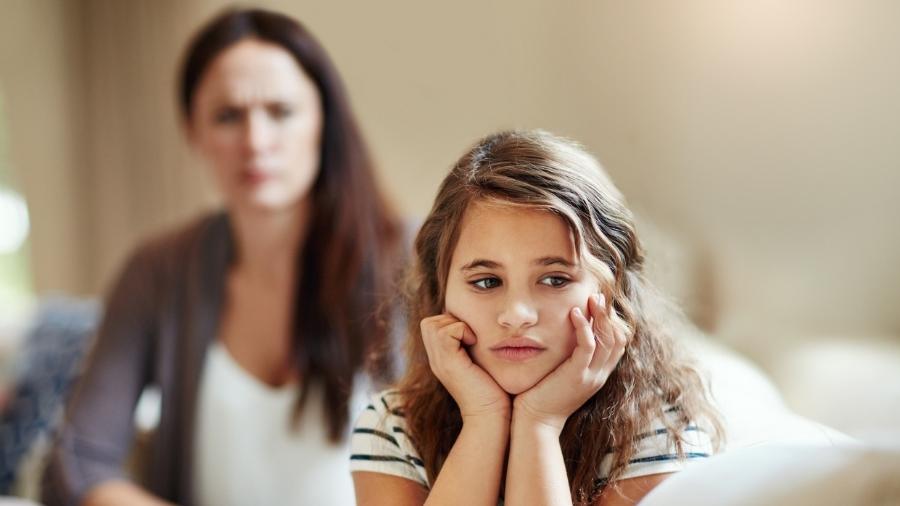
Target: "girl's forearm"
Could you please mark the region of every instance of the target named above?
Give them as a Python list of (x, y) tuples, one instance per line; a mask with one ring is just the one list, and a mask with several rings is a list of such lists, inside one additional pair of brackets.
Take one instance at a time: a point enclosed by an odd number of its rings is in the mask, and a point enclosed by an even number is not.
[(505, 494), (505, 504), (511, 506), (532, 505), (572, 505), (572, 501), (566, 469), (559, 441), (560, 432), (558, 428), (535, 420), (522, 413), (514, 410), (511, 424), (510, 449), (507, 467)]
[(510, 421), (507, 414), (478, 417), (470, 417), (464, 420), (462, 429), (439, 473), (425, 503), (429, 506), (440, 505), (456, 505), (460, 504), (493, 506), (497, 504), (506, 450), (509, 439)]

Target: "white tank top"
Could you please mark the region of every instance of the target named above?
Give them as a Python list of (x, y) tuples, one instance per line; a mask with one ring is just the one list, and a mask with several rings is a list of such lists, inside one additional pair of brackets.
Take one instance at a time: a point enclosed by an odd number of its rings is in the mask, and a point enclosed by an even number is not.
[[(298, 392), (294, 385), (275, 388), (268, 386), (242, 368), (219, 341), (215, 341), (209, 348), (200, 380), (195, 430), (193, 474), (195, 501), (200, 506), (244, 506), (269, 504), (290, 505), (355, 505), (354, 492), (349, 463), (349, 436), (339, 445), (329, 444), (323, 409), (322, 388), (312, 388), (296, 429), (290, 427), (291, 414)], [(351, 421), (365, 405), (365, 394), (358, 388), (351, 402)]]

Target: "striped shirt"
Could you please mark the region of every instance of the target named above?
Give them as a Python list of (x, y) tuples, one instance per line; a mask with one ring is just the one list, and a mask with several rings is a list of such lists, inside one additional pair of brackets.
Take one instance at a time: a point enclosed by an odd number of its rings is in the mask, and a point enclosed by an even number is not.
[[(406, 421), (398, 407), (402, 405), (396, 391), (388, 390), (372, 396), (372, 402), (361, 414), (356, 422), (351, 441), (351, 471), (365, 471), (393, 475), (414, 481), (426, 488), (430, 488), (424, 465), (418, 452), (408, 435)], [(638, 436), (636, 450), (620, 479), (626, 479), (655, 474), (677, 472), (694, 460), (708, 458), (712, 453), (712, 444), (707, 433), (692, 423), (683, 432), (685, 459), (679, 459), (675, 445), (662, 420), (656, 420)], [(597, 477), (599, 483), (605, 482), (615, 459), (615, 453), (611, 452), (605, 455), (601, 464), (601, 475)], [(677, 416), (678, 408), (668, 408), (665, 413), (674, 422)]]

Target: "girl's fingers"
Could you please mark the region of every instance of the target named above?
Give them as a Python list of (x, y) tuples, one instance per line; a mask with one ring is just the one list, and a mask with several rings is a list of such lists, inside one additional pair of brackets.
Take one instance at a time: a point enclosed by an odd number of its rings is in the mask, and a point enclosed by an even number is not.
[(427, 355), (432, 362), (442, 362), (444, 357), (453, 355), (460, 350), (462, 345), (473, 345), (476, 341), (476, 337), (469, 327), (464, 323), (449, 315), (443, 314), (423, 319), (420, 325)]
[(598, 372), (603, 371), (607, 375), (611, 373), (624, 353), (626, 339), (620, 325), (616, 325), (614, 321), (615, 317), (604, 303), (604, 296), (601, 294), (597, 296), (592, 296), (589, 304), (595, 317), (594, 326), (600, 346), (605, 349), (605, 353), (597, 353), (591, 363), (591, 369)]
[(429, 360), (433, 365), (442, 361), (442, 356), (447, 351), (452, 351), (452, 348), (458, 348), (459, 344), (453, 339), (448, 337), (444, 329), (458, 321), (444, 314), (424, 318), (420, 323), (421, 334)]
[(576, 336), (576, 346), (569, 359), (569, 363), (577, 370), (582, 370), (588, 367), (597, 351), (598, 346), (595, 340), (591, 324), (579, 308), (575, 307), (570, 312), (570, 319), (574, 327)]
[(423, 336), (430, 332), (435, 332), (443, 327), (458, 321), (460, 321), (448, 314), (441, 314), (425, 318), (421, 321), (420, 326)]
[(451, 337), (469, 346), (475, 344), (476, 340), (475, 335), (465, 323), (452, 315), (447, 313), (442, 314), (426, 318), (422, 320), (422, 329), (423, 337), (426, 333), (426, 327), (432, 332)]
[(602, 293), (590, 295), (588, 302), (588, 309), (592, 317), (593, 329), (598, 339), (602, 339), (605, 334), (607, 327), (610, 323), (610, 316), (607, 307), (605, 297)]
[(446, 326), (441, 329), (440, 333), (455, 340), (460, 342), (464, 345), (473, 345), (476, 341), (474, 334), (464, 322), (456, 321), (456, 322)]
[(605, 303), (605, 298), (603, 294), (594, 294), (589, 297), (588, 304), (588, 308), (592, 317), (592, 334), (597, 343), (597, 349), (592, 358), (589, 365), (590, 369), (596, 370), (602, 366), (607, 360), (613, 348), (609, 336), (612, 330), (610, 323), (609, 315)]

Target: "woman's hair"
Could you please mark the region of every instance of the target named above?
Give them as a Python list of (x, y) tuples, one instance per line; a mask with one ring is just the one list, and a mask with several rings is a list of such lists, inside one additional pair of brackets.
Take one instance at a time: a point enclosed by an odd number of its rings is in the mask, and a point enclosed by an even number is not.
[[(634, 454), (638, 436), (656, 419), (664, 420), (680, 456), (684, 457), (683, 436), (688, 424), (706, 420), (716, 444), (722, 431), (697, 372), (678, 356), (670, 334), (679, 317), (665, 305), (642, 274), (644, 257), (630, 213), (623, 198), (595, 159), (574, 143), (541, 131), (510, 131), (484, 137), (457, 162), (443, 182), (430, 213), (415, 239), (415, 262), (408, 277), (409, 333), (408, 350), (410, 367), (398, 386), (409, 427), (430, 479), (434, 480), (463, 425), (457, 404), (430, 370), (419, 326), (421, 319), (443, 312), (446, 282), (463, 215), (470, 204), (477, 201), (532, 208), (552, 213), (564, 220), (570, 229), (581, 261), (600, 281), (599, 288), (617, 314), (613, 317), (630, 336), (624, 355), (604, 386), (568, 418), (560, 439), (574, 501), (591, 502), (605, 484), (598, 481), (603, 455), (615, 450), (615, 459), (607, 482), (615, 483)], [(674, 410), (675, 416), (666, 416), (664, 412)]]
[(295, 364), (303, 381), (295, 415), (299, 415), (312, 385), (318, 381), (324, 388), (324, 400), (331, 441), (340, 441), (349, 422), (349, 401), (356, 373), (367, 366), (377, 378), (387, 379), (391, 366), (387, 349), (391, 307), (387, 300), (395, 287), (394, 280), (402, 258), (400, 224), (376, 183), (373, 163), (351, 108), (347, 93), (336, 69), (323, 48), (306, 28), (291, 18), (271, 11), (231, 9), (217, 16), (198, 32), (186, 50), (180, 80), (180, 108), (185, 119), (190, 120), (196, 90), (205, 72), (216, 57), (237, 42), (249, 38), (275, 44), (288, 52), (315, 84), (320, 95), (323, 118), (319, 172), (311, 190), (312, 210), (308, 232), (299, 254), (292, 327)]

